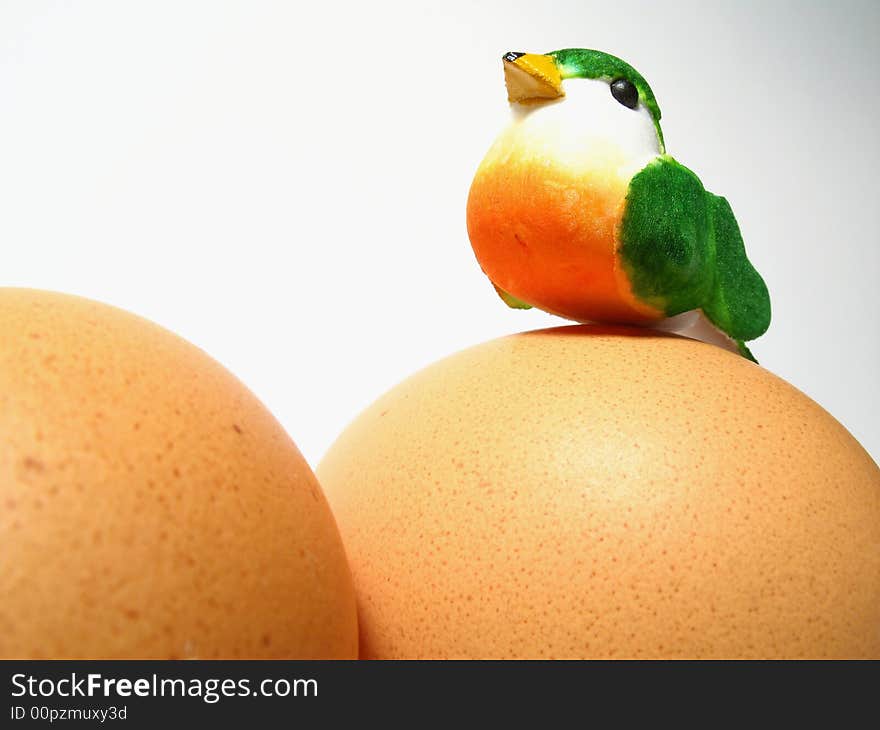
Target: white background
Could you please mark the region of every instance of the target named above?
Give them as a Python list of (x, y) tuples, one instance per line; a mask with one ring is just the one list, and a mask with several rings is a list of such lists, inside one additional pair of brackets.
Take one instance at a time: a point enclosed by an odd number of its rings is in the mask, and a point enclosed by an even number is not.
[(507, 333), (565, 323), (542, 313), (509, 311), (497, 298), (472, 257), (463, 220), (471, 175), (507, 113), (500, 58), (508, 50), (542, 52), (570, 46), (594, 47), (622, 56), (648, 77), (661, 106), (668, 152), (699, 174), (707, 188), (731, 200), (751, 258), (768, 283), (774, 306), (772, 329), (751, 348), (763, 365), (810, 395), (839, 419), (877, 459), (880, 455), (880, 335), (878, 214), (880, 6), (876, 3), (502, 1), (487, 2), (58, 2), (0, 2), (0, 284), (55, 289), (106, 301), (152, 319), (198, 344), (237, 374), (279, 418), (313, 465), (358, 411), (411, 372), (457, 350)]

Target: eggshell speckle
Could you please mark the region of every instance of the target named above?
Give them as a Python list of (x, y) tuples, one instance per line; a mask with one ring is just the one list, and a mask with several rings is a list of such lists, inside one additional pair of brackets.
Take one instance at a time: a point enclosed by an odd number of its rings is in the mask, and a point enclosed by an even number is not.
[(364, 412), (337, 440), (317, 470), (339, 523), (352, 568), (359, 605), (362, 657), (595, 658), (880, 657), (880, 470), (852, 436), (820, 406), (765, 369), (714, 346), (674, 336), (622, 328), (569, 327), (502, 338), (449, 357), (400, 384)]
[(314, 475), (280, 425), (240, 382), (201, 351), (156, 325), (117, 309), (75, 297), (27, 290), (0, 289), (0, 657), (11, 658), (354, 658), (357, 651), (356, 611), (351, 579), (336, 525)]

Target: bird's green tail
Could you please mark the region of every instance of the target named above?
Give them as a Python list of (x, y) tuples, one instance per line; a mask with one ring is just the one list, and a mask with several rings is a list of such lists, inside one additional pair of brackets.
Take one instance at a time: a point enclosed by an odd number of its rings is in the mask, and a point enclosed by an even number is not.
[(771, 312), (768, 290), (762, 278), (748, 260), (738, 225), (729, 204), (726, 199), (707, 192), (707, 204), (710, 213), (711, 231), (715, 241), (716, 259), (715, 281), (709, 300), (702, 308), (709, 320), (736, 341), (742, 354), (754, 360), (744, 342), (759, 337), (769, 328)]

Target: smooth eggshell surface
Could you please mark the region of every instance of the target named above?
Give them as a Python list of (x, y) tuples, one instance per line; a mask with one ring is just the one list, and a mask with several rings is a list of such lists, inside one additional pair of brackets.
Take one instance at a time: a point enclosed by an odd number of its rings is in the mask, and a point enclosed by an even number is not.
[(880, 469), (846, 430), (816, 403), (760, 366), (712, 345), (644, 330), (569, 327), (501, 338), (454, 355), (411, 377), (368, 408), (333, 445), (317, 470), (339, 523), (352, 568), (359, 605), (362, 656), (378, 658), (601, 658), (880, 657)]
[(166, 330), (125, 312), (84, 299), (38, 291), (2, 289), (0, 297), (0, 658), (354, 658), (357, 652), (356, 612), (351, 578), (336, 525), (313, 473), (280, 425), (240, 382), (204, 353)]

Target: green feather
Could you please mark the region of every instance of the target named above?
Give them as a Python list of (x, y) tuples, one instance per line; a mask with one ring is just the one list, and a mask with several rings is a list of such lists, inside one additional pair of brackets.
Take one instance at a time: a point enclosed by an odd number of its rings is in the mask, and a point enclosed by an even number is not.
[(654, 159), (630, 181), (625, 208), (619, 231), (619, 255), (636, 297), (670, 316), (700, 307), (712, 323), (735, 340), (744, 356), (754, 359), (743, 343), (764, 334), (770, 323), (770, 298), (763, 280), (748, 260), (736, 220), (726, 200), (706, 191), (695, 174), (665, 154)]
[(502, 289), (493, 283), (495, 290), (499, 296), (510, 308), (527, 310), (532, 308), (533, 306), (515, 297)]
[(758, 362), (750, 350), (743, 341), (737, 340), (736, 342), (739, 353), (744, 357), (751, 361), (757, 363)]
[(630, 180), (624, 213), (619, 232), (619, 254), (636, 296), (641, 300), (671, 316), (700, 307), (709, 296), (713, 278), (714, 252), (709, 235), (709, 222), (705, 190), (695, 174), (668, 156), (660, 156), (653, 160)]
[(737, 341), (752, 340), (762, 335), (769, 327), (771, 316), (769, 293), (764, 281), (747, 258), (744, 245), (736, 219), (726, 199), (707, 192), (706, 196), (709, 207), (712, 224), (712, 233), (716, 252), (715, 279), (711, 297), (703, 305), (703, 311), (713, 323)]

